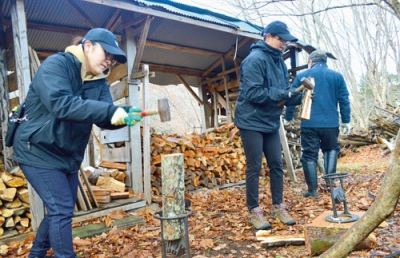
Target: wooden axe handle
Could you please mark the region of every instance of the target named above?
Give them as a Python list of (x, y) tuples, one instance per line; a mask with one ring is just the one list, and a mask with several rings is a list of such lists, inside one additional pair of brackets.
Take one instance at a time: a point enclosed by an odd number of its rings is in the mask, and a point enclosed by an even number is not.
[(158, 113), (158, 111), (156, 110), (144, 110), (140, 112), (133, 112), (132, 114), (135, 116), (144, 116), (142, 117), (146, 116), (159, 114)]
[[(304, 85), (299, 86), (301, 87), (296, 88), (295, 92), (299, 92), (303, 90), (305, 87)], [(286, 101), (287, 100), (283, 100), (281, 101), (276, 105), (279, 106), (283, 105)]]

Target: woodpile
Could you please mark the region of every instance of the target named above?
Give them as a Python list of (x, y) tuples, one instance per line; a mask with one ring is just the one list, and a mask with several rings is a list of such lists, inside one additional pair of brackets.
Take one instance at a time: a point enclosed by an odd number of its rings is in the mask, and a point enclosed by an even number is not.
[[(184, 136), (176, 135), (171, 135), (151, 134), (151, 181), (153, 194), (160, 195), (162, 189), (161, 168), (161, 156), (165, 154), (184, 153), (185, 185), (185, 189), (189, 191), (204, 187), (211, 188), (230, 183), (237, 183), (245, 178), (246, 163), (241, 141), (238, 133), (238, 129), (232, 124), (226, 124), (212, 131), (201, 134), (192, 133)], [(263, 169), (262, 174), (265, 174), (265, 158), (263, 161)]]
[(0, 236), (2, 236), (5, 231), (15, 230), (21, 234), (31, 232), (30, 223), (31, 215), (30, 211), (29, 194), (28, 195), (27, 181), (21, 170), (16, 171), (13, 175), (3, 171), (0, 172)]

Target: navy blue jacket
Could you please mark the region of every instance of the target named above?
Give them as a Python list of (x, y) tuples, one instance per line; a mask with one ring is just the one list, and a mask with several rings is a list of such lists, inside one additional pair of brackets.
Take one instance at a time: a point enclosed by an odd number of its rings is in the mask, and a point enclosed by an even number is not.
[[(30, 120), (19, 124), (14, 140), (14, 160), (23, 164), (41, 168), (61, 170), (66, 173), (74, 173), (79, 170), (90, 135), (93, 124), (105, 129), (116, 129), (121, 127), (112, 126), (110, 122), (112, 116), (118, 107), (113, 104), (108, 85), (105, 78), (91, 81), (82, 82), (81, 71), (81, 62), (73, 55), (69, 53), (58, 53), (47, 58), (40, 66), (31, 83), (25, 102), (25, 112)], [(32, 117), (28, 114), (39, 114)]]
[[(328, 68), (327, 64), (323, 62), (314, 63), (311, 68), (297, 75), (293, 83), (293, 87), (299, 87), (301, 84), (300, 80), (304, 77), (310, 77), (314, 78), (315, 85), (314, 92), (315, 96), (312, 102), (310, 120), (301, 120), (301, 127), (314, 128), (332, 128), (339, 127), (339, 114), (338, 107), (339, 109), (342, 123), (349, 123), (351, 118), (350, 115), (351, 110), (349, 98), (349, 93), (343, 76), (339, 73)], [(294, 108), (288, 107), (284, 118), (289, 121), (292, 120)]]
[(240, 76), (239, 95), (236, 103), (234, 124), (240, 129), (252, 130), (269, 133), (278, 130), (280, 126), (280, 118), (284, 105), (276, 105), (282, 100), (287, 100), (285, 105), (295, 105), (301, 103), (301, 97), (288, 99), (288, 93), (287, 91), (290, 87), (288, 80), (288, 71), (283, 59), (281, 51), (270, 46), (261, 40), (251, 46), (251, 52), (243, 61), (240, 66)]

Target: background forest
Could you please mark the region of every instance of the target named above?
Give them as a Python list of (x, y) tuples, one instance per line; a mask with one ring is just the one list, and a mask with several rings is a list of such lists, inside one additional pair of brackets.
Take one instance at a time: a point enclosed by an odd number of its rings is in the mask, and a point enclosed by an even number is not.
[[(275, 0), (267, 1), (245, 0), (175, 0), (178, 2), (203, 8), (231, 16), (263, 26), (274, 20), (281, 20), (288, 24), (290, 31), (302, 41), (316, 47), (332, 53), (338, 60), (328, 59), (328, 66), (344, 75), (348, 88), (351, 94), (352, 118), (353, 129), (368, 130), (369, 120), (373, 118), (376, 106), (386, 108), (388, 104), (398, 108), (400, 104), (400, 37), (399, 0), (382, 1), (376, 0), (317, 0)], [(172, 127), (161, 130), (169, 132), (175, 132), (182, 133), (194, 130), (199, 131), (200, 121), (198, 108), (194, 107), (194, 112), (189, 111), (194, 103), (187, 107), (182, 109), (181, 104), (172, 108), (183, 124), (178, 128)], [(189, 94), (185, 95), (184, 88), (176, 90), (181, 86), (154, 87), (153, 96), (163, 95), (173, 99), (172, 93), (176, 94), (184, 100), (194, 101)], [(308, 54), (304, 50), (300, 55), (300, 65), (306, 64)]]

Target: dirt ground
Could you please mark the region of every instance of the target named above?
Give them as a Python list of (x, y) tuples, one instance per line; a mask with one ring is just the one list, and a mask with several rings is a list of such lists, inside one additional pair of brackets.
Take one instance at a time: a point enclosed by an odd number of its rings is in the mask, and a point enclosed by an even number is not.
[[(210, 257), (223, 258), (250, 257), (286, 257), (290, 258), (305, 257), (310, 257), (304, 245), (279, 247), (262, 247), (255, 235), (256, 231), (248, 222), (248, 214), (245, 202), (245, 190), (244, 185), (217, 190), (204, 189), (186, 196), (191, 200), (193, 213), (188, 220), (190, 256), (194, 258)], [(75, 249), (78, 257), (92, 258), (131, 257), (139, 258), (162, 257), (160, 222), (153, 217), (154, 210), (146, 209), (135, 213), (145, 219), (145, 225), (131, 228), (113, 228), (106, 234), (85, 239), (74, 239)], [(342, 149), (341, 156), (338, 162), (338, 172), (350, 173), (345, 180), (345, 190), (349, 211), (366, 211), (373, 202), (378, 192), (390, 160), (390, 154), (385, 156), (385, 152), (378, 144), (354, 149)], [(303, 234), (305, 225), (311, 222), (324, 211), (332, 210), (332, 205), (330, 193), (320, 189), (320, 198), (310, 199), (304, 198), (301, 193), (307, 188), (301, 171), (296, 173), (298, 182), (292, 182), (286, 177), (285, 182), (284, 197), (290, 213), (297, 223), (293, 226), (286, 226), (275, 220), (269, 219), (272, 226), (269, 235), (284, 235)], [(400, 205), (398, 204), (394, 215), (386, 221), (388, 226), (378, 228), (373, 232), (377, 240), (376, 246), (371, 250), (353, 252), (347, 257), (398, 257), (388, 255), (400, 250)], [(261, 178), (260, 189), (260, 204), (265, 210), (265, 215), (269, 216), (270, 212), (271, 200), (268, 177)], [(27, 257), (32, 239), (28, 239), (23, 242), (10, 244), (7, 257)], [(177, 257), (168, 252), (167, 257)], [(339, 204), (338, 212), (343, 208)], [(178, 257), (186, 257), (185, 254)]]

